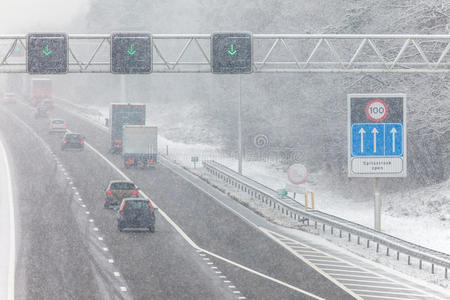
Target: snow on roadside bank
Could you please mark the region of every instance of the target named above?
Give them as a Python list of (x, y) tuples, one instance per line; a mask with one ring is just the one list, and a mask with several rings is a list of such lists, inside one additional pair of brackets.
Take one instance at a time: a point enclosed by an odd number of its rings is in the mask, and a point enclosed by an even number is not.
[[(406, 194), (402, 193), (395, 193), (383, 196), (382, 230), (391, 235), (446, 253), (450, 253), (450, 203), (446, 195), (450, 196), (450, 184), (442, 184), (414, 191), (410, 191)], [(369, 201), (357, 201), (340, 196), (328, 190), (326, 184), (321, 182), (320, 178), (325, 175), (318, 173), (310, 175), (306, 184), (307, 189), (314, 191), (316, 209), (338, 216), (369, 227), (373, 226), (373, 203)], [(167, 154), (170, 159), (188, 168), (194, 168), (191, 157), (198, 157), (199, 161), (195, 166), (199, 169), (202, 160), (215, 160), (235, 170), (237, 169), (237, 161), (235, 157), (231, 157), (222, 151), (219, 147), (203, 144), (187, 144), (169, 140), (159, 135), (159, 153)], [(243, 166), (243, 174), (273, 189), (283, 188), (287, 182), (286, 166), (281, 166), (260, 161), (244, 161)], [(107, 107), (88, 107), (76, 106), (84, 115), (104, 125), (109, 112)]]

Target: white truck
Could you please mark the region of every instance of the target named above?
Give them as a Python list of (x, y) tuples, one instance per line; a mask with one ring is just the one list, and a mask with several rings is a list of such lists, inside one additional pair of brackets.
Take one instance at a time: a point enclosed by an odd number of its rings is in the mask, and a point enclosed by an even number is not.
[(153, 126), (137, 125), (123, 125), (123, 133), (122, 154), (124, 161), (124, 165), (126, 168), (135, 167), (145, 168), (156, 166), (157, 160), (157, 153), (158, 149), (157, 144), (157, 127)]

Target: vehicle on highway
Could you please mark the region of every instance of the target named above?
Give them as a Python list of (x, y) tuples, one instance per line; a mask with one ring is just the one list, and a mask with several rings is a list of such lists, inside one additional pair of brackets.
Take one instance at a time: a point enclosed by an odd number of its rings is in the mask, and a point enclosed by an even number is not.
[(63, 138), (61, 146), (61, 150), (63, 151), (67, 149), (79, 149), (80, 151), (84, 150), (84, 141), (85, 137), (78, 133), (68, 133), (66, 132)]
[(57, 133), (66, 132), (67, 128), (67, 125), (65, 121), (61, 119), (52, 119), (50, 122), (50, 133)]
[(48, 78), (32, 78), (31, 81), (31, 95), (30, 103), (34, 106), (38, 106), (43, 100), (48, 99), (51, 97), (52, 91), (52, 81)]
[(141, 198), (125, 198), (121, 203), (118, 216), (118, 230), (122, 231), (127, 228), (148, 228), (150, 232), (155, 232), (155, 213), (156, 209), (154, 209), (149, 199)]
[(157, 163), (157, 127), (153, 126), (135, 125), (124, 125), (122, 130), (123, 132), (123, 137), (122, 154), (124, 162), (124, 166), (127, 168), (134, 167), (144, 168), (155, 167)]
[(110, 152), (117, 154), (122, 152), (123, 128), (124, 125), (145, 125), (146, 117), (146, 105), (137, 103), (111, 103), (109, 117), (110, 127), (109, 125), (110, 137)]
[(54, 109), (54, 102), (52, 100), (48, 99), (44, 99), (39, 105), (43, 107), (46, 107), (49, 111)]
[(6, 103), (15, 103), (17, 102), (17, 98), (15, 93), (5, 92), (7, 93), (4, 93), (3, 97), (3, 101), (1, 102)]
[(45, 107), (36, 107), (34, 111), (34, 115), (35, 119), (42, 118), (47, 118), (48, 116), (48, 109)]
[(109, 182), (109, 183), (105, 190), (106, 193), (105, 198), (104, 207), (109, 208), (112, 206), (116, 206), (120, 204), (124, 198), (130, 198), (139, 196), (139, 189), (134, 183), (130, 181), (118, 180), (114, 180)]

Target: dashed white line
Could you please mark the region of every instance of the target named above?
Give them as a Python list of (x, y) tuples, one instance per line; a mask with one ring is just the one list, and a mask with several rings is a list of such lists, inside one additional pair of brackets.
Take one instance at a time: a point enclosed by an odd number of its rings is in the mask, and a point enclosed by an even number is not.
[[(305, 290), (299, 288), (277, 279), (264, 274), (240, 264), (218, 255), (214, 253), (201, 248), (173, 221), (170, 217), (151, 200), (143, 191), (139, 191), (140, 194), (151, 201), (155, 208), (158, 208), (161, 215), (191, 246), (199, 252), (203, 252), (211, 256), (235, 266), (254, 274), (258, 276), (279, 284), (303, 294), (307, 295), (315, 299), (324, 300), (323, 298), (313, 294)], [(89, 144), (90, 143), (85, 143), (86, 146), (99, 156), (126, 180), (131, 180), (127, 175), (123, 173), (120, 169), (107, 158), (96, 149)], [(214, 198), (207, 190), (200, 189), (209, 195)], [(255, 226), (252, 222), (249, 223)], [(187, 180), (191, 182), (188, 178)]]
[(116, 277), (120, 277), (120, 273), (118, 272), (114, 272), (114, 276)]

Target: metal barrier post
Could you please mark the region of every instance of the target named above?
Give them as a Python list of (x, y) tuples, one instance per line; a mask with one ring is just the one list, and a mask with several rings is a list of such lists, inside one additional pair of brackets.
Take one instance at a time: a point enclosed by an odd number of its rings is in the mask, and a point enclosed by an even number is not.
[[(308, 209), (314, 210), (314, 193), (311, 191), (305, 191), (305, 206), (304, 204), (305, 210), (310, 210)], [(311, 195), (311, 207), (310, 209), (308, 203), (309, 198), (308, 195)]]

